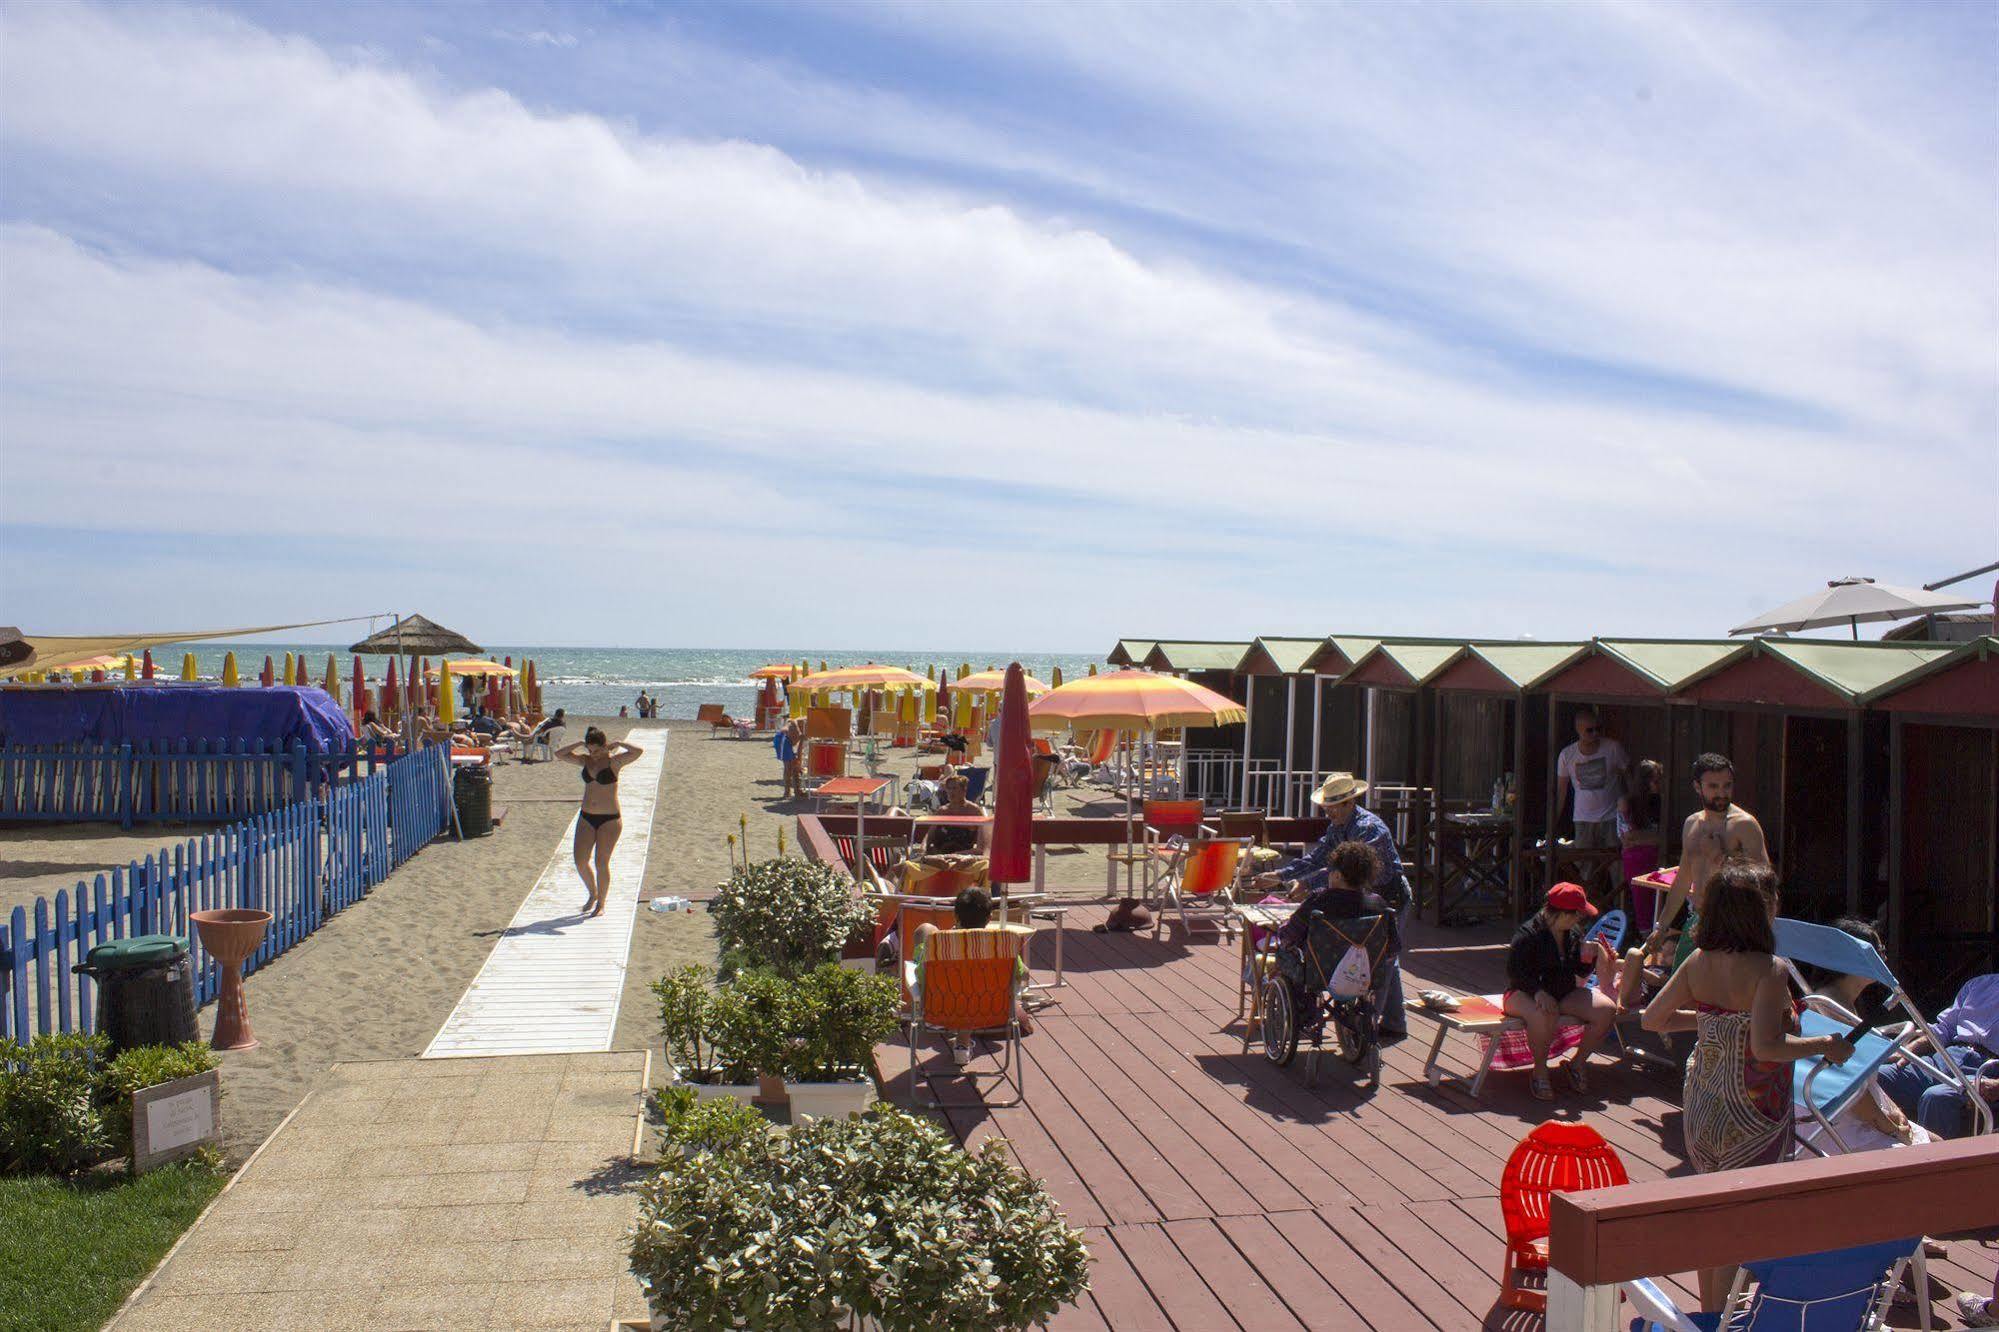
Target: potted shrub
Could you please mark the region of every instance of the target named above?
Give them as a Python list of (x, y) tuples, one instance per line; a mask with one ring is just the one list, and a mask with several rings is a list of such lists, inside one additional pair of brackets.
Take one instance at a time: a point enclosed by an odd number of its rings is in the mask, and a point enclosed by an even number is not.
[(782, 1104), (786, 1098), (784, 1074), (794, 1067), (802, 1024), (798, 1012), (800, 993), (796, 983), (770, 970), (741, 970), (711, 996), (710, 1025), (716, 1060), (722, 1077), (737, 1085), (754, 1078), (757, 1089), (755, 1100), (768, 1104)]
[(711, 975), (706, 968), (690, 964), (655, 981), (650, 987), (659, 1001), (665, 1058), (672, 1085), (689, 1087), (697, 1099), (727, 1097), (747, 1103), (756, 1097), (758, 1088), (753, 1069), (747, 1079), (732, 1081), (726, 1076), (716, 1039), (716, 996), (711, 985)]
[(796, 857), (782, 856), (736, 869), (718, 889), (711, 905), (725, 975), (741, 968), (762, 967), (790, 977), (837, 959), (853, 935), (873, 925), (874, 907), (855, 892), (853, 882), (830, 866)]
[(873, 1048), (898, 1030), (899, 986), (890, 978), (827, 963), (795, 981), (797, 1033), (786, 1083), (794, 1121), (863, 1111), (876, 1099)]
[(1045, 1321), (1087, 1290), (1089, 1258), (1080, 1233), (1068, 1226), (1040, 1182), (1020, 1170), (997, 1140), (968, 1155), (938, 1124), (890, 1107), (863, 1115), (816, 1120), (785, 1132), (744, 1124), (739, 1134), (715, 1133), (691, 1151), (675, 1154), (644, 1184), (629, 1257), (649, 1301), (655, 1328), (736, 1328), (831, 1332), (863, 1325), (889, 1332), (925, 1332), (937, 1328), (1023, 1329)]

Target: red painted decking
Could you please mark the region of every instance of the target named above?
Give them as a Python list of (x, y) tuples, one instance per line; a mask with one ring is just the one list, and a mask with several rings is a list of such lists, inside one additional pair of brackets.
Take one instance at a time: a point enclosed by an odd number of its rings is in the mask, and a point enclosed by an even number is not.
[[(1306, 1087), (1304, 1057), (1287, 1071), (1243, 1051), (1236, 1014), (1237, 949), (1202, 932), (1190, 947), (1169, 936), (1090, 934), (1101, 908), (1072, 907), (1061, 1002), (1038, 1012), (1039, 1031), (1027, 1040), (1026, 1101), (1020, 1108), (952, 1110), (950, 1124), (970, 1144), (998, 1133), (1087, 1233), (1096, 1260), (1089, 1297), (1054, 1320), (1054, 1328), (1175, 1329), (1339, 1329), (1405, 1332), (1540, 1328), (1542, 1318), (1495, 1307), (1502, 1246), (1496, 1182), (1513, 1143), (1542, 1118), (1582, 1114), (1621, 1153), (1634, 1182), (1680, 1172), (1676, 1077), (1598, 1061), (1589, 1098), (1567, 1095), (1550, 1108), (1530, 1098), (1522, 1074), (1492, 1074), (1481, 1103), (1453, 1088), (1429, 1089), (1420, 1071), (1433, 1027), (1417, 1016), (1409, 1041), (1389, 1051), (1379, 1091), (1366, 1096), (1337, 1056), (1324, 1055), (1317, 1087)], [(1438, 931), (1415, 926), (1405, 964), (1411, 994), (1426, 984), (1468, 993), (1499, 989), (1502, 975), (1503, 931)], [(1991, 1287), (1995, 1250), (1962, 1240), (1930, 1268), (1935, 1294)], [(895, 1100), (908, 1104), (906, 1048), (880, 1051)], [(941, 1093), (964, 1095), (939, 1047), (924, 1070)], [(1463, 1073), (1474, 1050), (1467, 1037), (1446, 1042), (1446, 1067)], [(1052, 964), (1052, 937), (1044, 930), (1033, 955), (1037, 978)], [(1685, 1278), (1673, 1284), (1684, 1307), (1693, 1307)], [(1939, 1304), (1936, 1326), (1956, 1325)]]

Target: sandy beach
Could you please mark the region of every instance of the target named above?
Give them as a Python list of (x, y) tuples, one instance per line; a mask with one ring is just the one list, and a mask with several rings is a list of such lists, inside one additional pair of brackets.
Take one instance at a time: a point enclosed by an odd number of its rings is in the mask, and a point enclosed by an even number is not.
[[(463, 843), (440, 837), (365, 898), (248, 980), (247, 991), (259, 1049), (225, 1055), (225, 1139), (229, 1156), (238, 1161), (264, 1139), (333, 1062), (414, 1056), (422, 1052), (459, 999), (558, 846), (565, 846), (577, 802), (575, 768), (561, 763), (505, 764), (495, 770), (494, 804), (506, 810), (504, 826), (492, 835)], [(727, 876), (732, 832), (760, 859), (796, 846), (795, 817), (808, 804), (780, 799), (779, 770), (767, 740), (738, 741), (695, 722), (669, 722), (671, 735), (642, 893), (706, 899)], [(0, 905), (11, 906), (74, 884), (78, 876), (144, 856), (189, 835), (187, 831), (123, 833), (114, 828), (29, 826), (0, 831)], [(653, 1045), (658, 1035), (648, 984), (673, 966), (713, 962), (712, 932), (705, 911), (657, 913), (640, 906), (613, 1046), (631, 1050)], [(1050, 855), (1050, 884), (1094, 897), (1102, 887), (1100, 852)], [(1093, 792), (1063, 794), (1059, 808), (1110, 813), (1115, 802)], [(892, 751), (884, 772), (900, 782), (912, 769), (911, 751)], [(607, 734), (622, 738), (631, 722), (602, 718)], [(568, 737), (577, 738), (590, 719), (575, 718)]]

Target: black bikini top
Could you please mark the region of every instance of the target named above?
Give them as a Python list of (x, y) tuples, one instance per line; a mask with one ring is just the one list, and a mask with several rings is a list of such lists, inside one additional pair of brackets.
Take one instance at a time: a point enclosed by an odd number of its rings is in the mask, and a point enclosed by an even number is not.
[(586, 769), (580, 772), (581, 779), (586, 785), (593, 781), (603, 785), (615, 785), (618, 779), (616, 768), (610, 767), (600, 768), (594, 775)]

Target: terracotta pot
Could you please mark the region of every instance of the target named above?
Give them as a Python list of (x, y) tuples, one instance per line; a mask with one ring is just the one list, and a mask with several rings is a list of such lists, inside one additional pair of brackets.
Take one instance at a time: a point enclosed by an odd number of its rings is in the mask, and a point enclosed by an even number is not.
[(781, 1076), (768, 1073), (760, 1073), (758, 1079), (758, 1091), (755, 1099), (757, 1103), (774, 1106), (785, 1104), (788, 1099), (786, 1085)]
[(217, 909), (189, 914), (204, 947), (221, 969), (217, 1017), (211, 1041), (212, 1048), (223, 1050), (253, 1049), (258, 1043), (250, 1026), (243, 988), (242, 964), (260, 945), (274, 917), (268, 911), (249, 909)]

